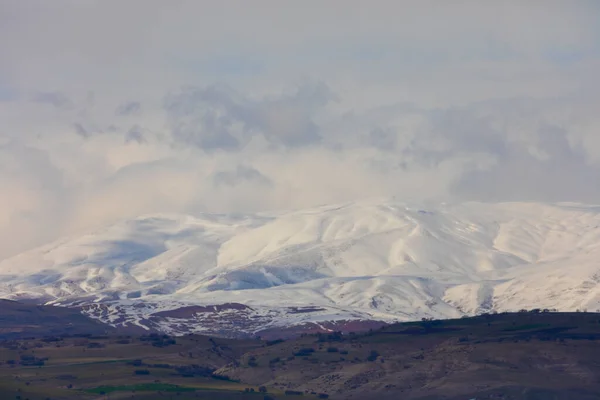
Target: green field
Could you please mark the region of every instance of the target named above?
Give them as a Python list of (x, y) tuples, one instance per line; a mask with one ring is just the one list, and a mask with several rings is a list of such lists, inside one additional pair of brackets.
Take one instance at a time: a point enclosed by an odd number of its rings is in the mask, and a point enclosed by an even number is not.
[[(288, 396), (280, 390), (261, 388), (268, 393), (260, 392), (259, 386), (245, 385), (223, 377), (214, 377), (214, 371), (240, 357), (245, 353), (264, 345), (256, 340), (239, 340), (215, 339), (199, 336), (189, 336), (173, 339), (174, 343), (164, 346), (156, 339), (133, 337), (98, 337), (94, 338), (76, 337), (62, 337), (54, 342), (37, 339), (23, 339), (0, 342), (0, 399), (43, 400), (80, 399), (192, 399), (257, 399), (270, 398), (275, 399), (298, 398), (298, 396)], [(310, 394), (304, 398), (313, 398)]]
[(86, 390), (88, 393), (103, 394), (109, 394), (115, 392), (140, 392), (138, 391), (147, 392), (192, 392), (197, 390), (192, 387), (186, 387), (177, 385), (161, 383), (139, 383), (141, 384), (114, 386), (101, 386)]

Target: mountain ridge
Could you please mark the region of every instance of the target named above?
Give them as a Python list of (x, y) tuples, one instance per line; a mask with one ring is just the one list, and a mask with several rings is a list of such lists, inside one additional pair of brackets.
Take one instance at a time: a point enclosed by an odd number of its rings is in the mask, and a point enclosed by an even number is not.
[[(524, 308), (554, 308), (564, 311), (600, 308), (600, 227), (600, 207), (569, 203), (462, 203), (420, 207), (395, 201), (379, 199), (292, 211), (237, 215), (204, 213), (200, 215), (152, 214), (120, 222), (91, 233), (57, 241), (0, 262), (0, 297), (12, 299), (30, 298), (57, 305), (83, 307), (86, 313), (112, 325), (134, 325), (176, 333), (225, 331), (233, 326), (249, 335), (268, 329), (338, 321), (369, 321), (390, 322), (432, 318), (451, 318), (491, 311), (514, 311)], [(171, 310), (200, 305), (203, 311), (185, 318), (167, 316)], [(206, 307), (240, 303), (248, 308), (225, 308), (210, 313)]]

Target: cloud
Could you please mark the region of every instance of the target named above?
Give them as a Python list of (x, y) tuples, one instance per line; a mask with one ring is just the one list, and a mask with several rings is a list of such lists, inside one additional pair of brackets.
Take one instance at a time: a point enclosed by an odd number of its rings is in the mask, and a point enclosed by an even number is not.
[(148, 140), (144, 137), (143, 129), (138, 125), (134, 125), (126, 132), (125, 137), (125, 142), (127, 143), (131, 142), (144, 143)]
[(312, 118), (335, 97), (326, 85), (321, 83), (304, 83), (291, 93), (266, 98), (254, 99), (246, 97), (225, 85), (214, 85), (203, 88), (187, 87), (166, 96), (164, 104), (174, 141), (188, 145), (193, 145), (206, 150), (236, 150), (245, 145), (256, 136), (260, 136), (275, 145), (290, 147), (303, 146), (318, 143), (321, 138), (319, 127)]
[[(11, 245), (15, 225), (20, 225), (26, 245), (4, 247), (5, 254), (69, 233), (79, 232), (114, 221), (152, 212), (251, 212), (273, 209), (290, 209), (371, 197), (396, 197), (405, 201), (441, 200), (483, 200), (600, 201), (600, 187), (595, 183), (600, 163), (599, 148), (585, 145), (597, 138), (598, 118), (588, 98), (506, 99), (431, 109), (403, 103), (358, 112), (335, 106), (322, 91), (298, 89), (280, 91), (268, 97), (256, 97), (228, 88), (177, 89), (169, 95), (163, 119), (152, 122), (157, 114), (139, 116), (150, 129), (139, 124), (99, 131), (82, 125), (56, 134), (20, 139), (4, 150), (19, 161), (0, 169), (0, 176), (11, 179), (3, 191), (5, 216), (0, 235)], [(294, 135), (311, 137), (317, 131), (320, 139), (297, 143), (289, 140), (284, 130), (276, 129), (262, 116), (284, 105), (294, 112), (277, 127), (291, 126)], [(221, 132), (237, 140), (232, 148), (223, 143)], [(34, 225), (49, 227), (44, 234), (34, 234)], [(91, 110), (87, 116), (88, 125), (100, 117)], [(190, 137), (181, 136), (181, 124), (190, 128)], [(311, 124), (297, 124), (296, 114)], [(205, 142), (213, 139), (219, 146)], [(65, 115), (66, 122), (75, 115)]]
[(236, 169), (232, 171), (218, 171), (213, 176), (213, 184), (217, 187), (222, 185), (235, 186), (244, 183), (248, 183), (255, 184), (259, 186), (272, 186), (272, 181), (255, 168), (241, 165), (238, 165)]
[(0, 254), (11, 254), (28, 248), (33, 243), (41, 243), (54, 238), (55, 230), (68, 209), (69, 189), (66, 184), (63, 174), (52, 161), (46, 152), (33, 147), (14, 142), (10, 142), (4, 145), (0, 145), (0, 192), (3, 193), (0, 200)]
[(560, 127), (549, 125), (540, 127), (535, 131), (537, 146), (530, 147), (516, 144), (506, 144), (504, 150), (491, 153), (497, 159), (489, 168), (467, 171), (454, 185), (453, 190), (462, 197), (478, 199), (486, 201), (551, 201), (555, 202), (576, 200), (580, 202), (598, 203), (600, 199), (600, 183), (596, 178), (600, 173), (600, 165), (588, 163), (582, 149), (573, 146), (569, 141), (569, 133)]
[(39, 103), (50, 104), (57, 108), (69, 107), (72, 103), (66, 94), (59, 92), (40, 92), (33, 95), (32, 101)]
[(74, 123), (73, 126), (77, 135), (78, 135), (84, 138), (89, 138), (92, 134), (80, 123)]
[(375, 127), (368, 132), (366, 143), (380, 150), (385, 151), (392, 151), (396, 150), (397, 144), (397, 138), (398, 134), (393, 129), (380, 127)]
[(115, 111), (115, 115), (120, 116), (124, 116), (139, 115), (141, 111), (141, 103), (136, 101), (131, 101), (119, 105), (116, 109)]
[(118, 220), (152, 212), (245, 212), (296, 208), (379, 196), (411, 200), (522, 200), (599, 202), (600, 137), (599, 130), (600, 8), (596, 1), (494, 2), (422, 2), (406, 4), (391, 0), (330, 2), (310, 0), (291, 5), (272, 0), (258, 0), (250, 9), (237, 0), (201, 4), (193, 0), (112, 2), (61, 0), (61, 8), (33, 0), (34, 6), (13, 2), (0, 5), (0, 176), (0, 258), (65, 235), (79, 233)]

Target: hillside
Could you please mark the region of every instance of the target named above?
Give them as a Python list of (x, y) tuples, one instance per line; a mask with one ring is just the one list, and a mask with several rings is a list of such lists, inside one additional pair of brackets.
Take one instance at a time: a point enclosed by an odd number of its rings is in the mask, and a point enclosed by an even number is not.
[(216, 372), (247, 383), (308, 393), (326, 392), (333, 399), (366, 399), (443, 400), (486, 399), (523, 400), (546, 399), (600, 399), (600, 313), (517, 313), (492, 315), (457, 320), (429, 321), (393, 325), (361, 335), (322, 334), (305, 336), (296, 340), (271, 344), (245, 354), (239, 362), (227, 366)]
[(0, 340), (32, 336), (44, 336), (74, 334), (97, 334), (116, 333), (116, 329), (84, 315), (76, 309), (28, 304), (5, 300), (0, 299)]
[(290, 330), (290, 335), (317, 330), (358, 330), (398, 321), (418, 320), (424, 317), (451, 318), (491, 311), (514, 311), (524, 308), (546, 308), (567, 311), (600, 309), (600, 207), (569, 204), (505, 203), (442, 204), (429, 207), (414, 206), (394, 201), (375, 200), (285, 212), (244, 215), (201, 214), (196, 216), (151, 215), (121, 222), (82, 236), (67, 238), (0, 262), (0, 298), (25, 299), (81, 308), (87, 314), (115, 326), (137, 326), (175, 334), (200, 333), (240, 336)]
[(480, 317), (396, 324), (362, 334), (341, 334), (337, 332), (305, 336), (290, 340), (229, 339), (192, 335), (173, 337), (163, 335), (83, 334), (0, 340), (0, 398), (37, 400), (110, 399), (156, 400), (161, 399), (252, 399), (256, 400), (319, 399), (485, 400), (600, 400), (600, 313), (553, 313), (539, 311), (484, 315)]

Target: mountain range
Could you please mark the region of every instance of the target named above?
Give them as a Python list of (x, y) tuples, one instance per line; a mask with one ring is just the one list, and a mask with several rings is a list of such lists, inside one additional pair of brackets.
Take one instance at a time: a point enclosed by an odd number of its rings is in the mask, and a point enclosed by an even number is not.
[(63, 239), (23, 253), (0, 262), (0, 298), (37, 301), (44, 304), (72, 307), (113, 326), (137, 326), (173, 334), (206, 333), (230, 336), (292, 334), (306, 331), (359, 330), (393, 322), (433, 318), (451, 318), (488, 312), (543, 308), (565, 311), (600, 309), (600, 207), (577, 204), (507, 203), (477, 203), (439, 204), (425, 207), (392, 200), (371, 200), (299, 210), (250, 214), (146, 215), (113, 224), (88, 234)]

